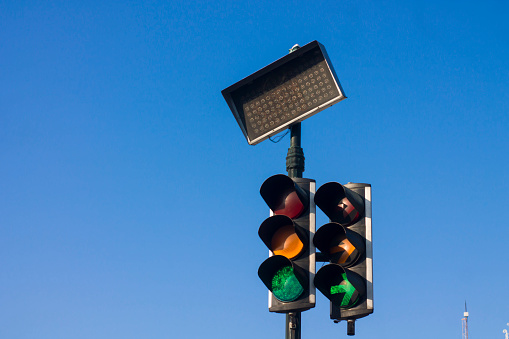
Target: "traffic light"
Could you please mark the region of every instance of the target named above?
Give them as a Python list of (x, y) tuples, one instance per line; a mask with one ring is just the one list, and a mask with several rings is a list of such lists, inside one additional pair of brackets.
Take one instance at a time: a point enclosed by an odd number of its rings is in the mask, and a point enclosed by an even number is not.
[(321, 186), (317, 191), (314, 199), (317, 206), (329, 217), (331, 221), (318, 229), (314, 237), (314, 244), (329, 263), (317, 271), (313, 284), (331, 301), (331, 319), (340, 320), (349, 320), (349, 330), (348, 334), (352, 334), (350, 327), (355, 319), (363, 317), (373, 313), (372, 241), (371, 224), (371, 185), (367, 184), (350, 183), (343, 185), (336, 182), (330, 182)]
[(315, 231), (315, 215), (314, 194), (316, 185), (313, 179), (293, 178), (280, 174), (269, 177), (261, 186), (260, 193), (271, 211), (271, 216), (260, 225), (258, 233), (264, 243), (270, 251), (269, 256), (260, 266), (258, 272), (259, 277), (269, 290), (269, 311), (283, 313), (303, 311), (314, 307), (316, 298), (313, 280), (315, 269), (315, 248), (312, 242), (312, 235)]

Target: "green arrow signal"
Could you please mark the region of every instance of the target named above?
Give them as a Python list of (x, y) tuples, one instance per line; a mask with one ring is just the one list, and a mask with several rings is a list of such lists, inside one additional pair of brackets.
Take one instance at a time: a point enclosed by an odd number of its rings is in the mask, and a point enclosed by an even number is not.
[(344, 293), (346, 295), (344, 295), (340, 306), (348, 306), (351, 299), (356, 290), (354, 286), (348, 281), (346, 273), (343, 273), (342, 276), (344, 280), (338, 285), (331, 286), (331, 293), (332, 295), (340, 293)]

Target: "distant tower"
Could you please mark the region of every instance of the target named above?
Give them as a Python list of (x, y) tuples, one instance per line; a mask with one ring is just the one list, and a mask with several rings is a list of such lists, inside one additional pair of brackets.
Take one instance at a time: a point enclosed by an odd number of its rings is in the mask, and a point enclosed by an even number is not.
[(462, 318), (462, 339), (468, 339), (468, 318), (469, 314), (467, 311), (466, 300), (465, 302), (465, 307), (464, 318)]

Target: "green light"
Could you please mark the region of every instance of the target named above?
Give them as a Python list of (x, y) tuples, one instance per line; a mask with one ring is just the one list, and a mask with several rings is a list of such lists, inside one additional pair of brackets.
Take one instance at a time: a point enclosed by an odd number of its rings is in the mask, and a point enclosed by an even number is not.
[[(349, 306), (351, 298), (356, 291), (355, 287), (348, 281), (346, 273), (342, 273), (343, 280), (339, 285), (331, 286), (331, 293), (332, 295), (341, 293), (345, 293), (342, 300), (340, 306), (344, 307)], [(356, 303), (358, 301), (356, 300), (352, 301), (352, 305)]]
[(293, 301), (297, 299), (302, 293), (304, 289), (296, 277), (291, 266), (285, 266), (277, 271), (272, 280), (272, 292), (275, 297), (279, 300), (285, 302)]

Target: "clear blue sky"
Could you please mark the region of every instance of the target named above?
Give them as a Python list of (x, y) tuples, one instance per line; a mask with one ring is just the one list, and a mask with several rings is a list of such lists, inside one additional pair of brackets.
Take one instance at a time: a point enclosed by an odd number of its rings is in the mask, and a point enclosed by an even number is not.
[[(509, 86), (509, 4), (505, 1), (227, 1), (0, 1), (0, 339), (274, 338), (284, 338), (284, 316), (267, 312), (267, 290), (257, 276), (258, 267), (268, 254), (256, 231), (269, 212), (257, 191), (267, 176), (284, 172), (288, 137), (277, 144), (267, 141), (249, 147), (219, 91), (288, 53), (290, 47), (316, 40), (325, 45), (348, 99), (303, 122), (302, 142), (306, 158), (305, 177), (316, 179), (318, 186), (328, 181), (372, 183), (373, 211), (375, 314), (357, 322), (357, 338), (459, 338), (465, 299), (469, 306), (471, 338), (501, 338), (509, 320), (508, 210)], [(346, 325), (330, 322), (328, 301), (319, 294), (316, 308), (303, 314), (302, 339), (346, 337)], [(327, 220), (319, 213), (317, 224)]]

